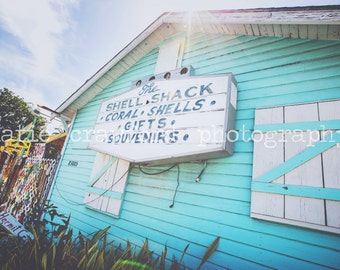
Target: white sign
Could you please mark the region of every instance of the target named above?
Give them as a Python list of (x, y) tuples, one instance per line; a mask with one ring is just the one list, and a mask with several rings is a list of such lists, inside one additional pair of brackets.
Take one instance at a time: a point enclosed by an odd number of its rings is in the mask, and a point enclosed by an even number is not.
[(196, 76), (165, 80), (153, 80), (104, 102), (101, 107), (96, 121), (89, 148), (137, 163), (150, 164), (160, 164), (200, 160), (232, 155), (232, 145), (228, 131), (233, 129), (237, 90), (231, 74), (222, 74), (224, 75)]
[(0, 226), (1, 226), (7, 230), (10, 233), (21, 238), (24, 242), (25, 241), (29, 238), (34, 239), (34, 237), (32, 233), (25, 229), (25, 227), (14, 218), (10, 213), (6, 212), (0, 212)]

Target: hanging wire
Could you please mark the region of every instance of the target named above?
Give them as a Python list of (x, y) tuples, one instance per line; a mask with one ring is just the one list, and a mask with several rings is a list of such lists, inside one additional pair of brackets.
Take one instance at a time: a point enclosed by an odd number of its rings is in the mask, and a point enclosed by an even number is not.
[[(61, 193), (59, 189), (57, 183), (55, 186), (57, 191), (59, 195), (66, 203), (77, 206), (82, 206), (87, 205), (97, 200), (103, 196), (117, 184), (124, 178), (126, 174), (130, 172), (133, 167), (131, 164), (129, 167), (119, 179), (113, 183), (110, 187), (105, 190), (97, 197), (92, 200), (85, 203), (79, 203), (71, 201), (65, 198)], [(175, 167), (177, 167), (177, 177), (176, 181), (177, 183), (173, 197), (171, 206), (170, 204), (168, 208), (173, 208), (174, 206), (175, 200), (179, 186), (180, 182), (180, 167), (178, 163), (176, 163), (165, 169), (161, 171), (155, 172), (148, 172), (143, 169), (141, 165), (138, 165), (139, 170), (144, 174), (149, 175), (158, 175), (169, 171)], [(199, 182), (201, 176), (204, 172), (207, 166), (207, 159), (206, 161), (205, 159), (203, 168), (199, 174), (195, 181)]]
[(55, 186), (57, 191), (59, 195), (66, 203), (77, 206), (85, 206), (97, 200), (103, 196), (109, 191), (125, 177), (125, 176), (132, 168), (131, 163), (129, 167), (120, 178), (109, 187), (106, 189), (97, 197), (92, 200), (85, 203), (79, 203), (71, 201), (67, 199), (63, 196), (58, 188), (58, 187), (57, 183)]
[(169, 207), (169, 208), (173, 208), (178, 189), (180, 183), (179, 182), (180, 168), (178, 163), (171, 165), (170, 167), (161, 171), (152, 173), (151, 172), (147, 172), (143, 169), (142, 169), (141, 165), (138, 166), (139, 170), (143, 173), (147, 175), (157, 175), (170, 171), (172, 168), (177, 167), (177, 186), (176, 186), (172, 201), (172, 203)]
[(175, 202), (175, 198), (178, 190), (179, 184), (179, 182), (180, 168), (178, 164), (176, 164), (177, 170), (177, 185), (175, 189), (175, 192), (173, 196), (172, 203), (169, 207), (169, 208), (173, 208)]
[(205, 159), (203, 168), (195, 180), (196, 183), (200, 182), (202, 174), (203, 174), (207, 166), (207, 159), (206, 161)]
[(152, 172), (147, 172), (143, 169), (142, 169), (141, 165), (138, 165), (139, 170), (143, 173), (147, 175), (158, 175), (166, 172), (169, 171), (176, 166), (178, 166), (177, 162), (176, 164), (174, 164), (168, 168), (158, 172), (150, 173)]

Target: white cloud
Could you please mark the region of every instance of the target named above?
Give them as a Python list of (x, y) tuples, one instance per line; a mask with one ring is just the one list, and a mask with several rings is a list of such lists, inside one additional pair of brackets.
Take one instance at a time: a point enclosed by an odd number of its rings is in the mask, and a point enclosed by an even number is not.
[[(70, 83), (71, 87), (80, 82), (67, 75), (63, 75), (63, 66), (57, 61), (61, 59), (65, 43), (64, 34), (68, 31), (72, 31), (74, 24), (70, 15), (71, 8), (77, 7), (77, 0), (50, 1), (44, 0), (32, 0), (28, 1), (12, 0), (0, 0), (0, 26), (9, 34), (0, 40), (0, 66), (1, 74), (7, 74), (0, 79), (1, 87), (8, 87), (27, 101), (33, 101), (33, 102), (56, 106), (56, 99), (51, 97), (55, 97), (57, 93), (50, 93), (51, 89), (61, 94), (67, 83)], [(59, 103), (65, 96), (58, 100)], [(52, 84), (53, 88), (49, 88)]]
[(59, 9), (51, 5), (50, 2), (43, 0), (32, 0), (28, 1), (12, 0), (10, 1), (4, 0), (0, 2), (0, 17), (7, 31), (18, 38), (20, 41), (22, 46), (28, 50), (32, 55), (32, 67), (31, 72), (37, 76), (48, 74), (55, 66), (57, 57), (62, 45), (61, 34), (67, 29), (70, 22), (70, 19), (67, 12), (60, 12), (60, 10), (65, 11), (65, 9)]

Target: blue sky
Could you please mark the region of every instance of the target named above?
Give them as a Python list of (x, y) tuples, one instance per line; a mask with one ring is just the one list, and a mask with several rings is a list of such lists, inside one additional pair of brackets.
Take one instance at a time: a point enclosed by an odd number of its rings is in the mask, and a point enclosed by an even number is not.
[(57, 1), (39, 0), (0, 0), (0, 88), (8, 88), (29, 102), (47, 106), (54, 109), (80, 86), (133, 39), (164, 12), (169, 11), (185, 11), (272, 7), (340, 4), (340, 0), (278, 0), (274, 1), (228, 0), (142, 0), (99, 0), (95, 1), (87, 0), (61, 0)]

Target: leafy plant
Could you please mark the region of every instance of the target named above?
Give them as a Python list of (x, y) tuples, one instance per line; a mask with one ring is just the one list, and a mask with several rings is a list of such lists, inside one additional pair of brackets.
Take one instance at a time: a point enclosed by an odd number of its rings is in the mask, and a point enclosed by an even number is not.
[[(112, 242), (108, 242), (108, 236), (110, 227), (100, 230), (90, 236), (86, 236), (81, 233), (75, 236), (72, 229), (69, 225), (70, 218), (58, 213), (55, 205), (47, 204), (43, 208), (46, 213), (45, 219), (41, 221), (34, 220), (30, 229), (35, 239), (30, 239), (24, 244), (17, 238), (13, 236), (9, 236), (12, 242), (11, 250), (5, 251), (0, 249), (0, 253), (5, 253), (7, 260), (2, 262), (2, 269), (31, 270), (48, 270), (52, 269), (57, 270), (90, 270), (94, 269), (99, 270), (161, 270), (168, 269), (167, 262), (167, 246), (165, 246), (161, 256), (156, 256), (149, 248), (149, 243), (147, 238), (141, 248), (133, 247), (128, 240), (124, 249), (121, 244), (115, 247)], [(179, 261), (174, 257), (172, 258), (170, 270), (179, 270), (186, 269), (183, 263), (184, 257), (189, 247), (189, 243), (183, 251)], [(203, 256), (198, 269), (205, 263), (216, 250), (219, 242), (219, 236), (207, 249)], [(5, 234), (0, 232), (0, 239)]]
[(198, 270), (201, 269), (201, 268), (206, 261), (207, 263), (207, 261), (216, 250), (218, 246), (220, 239), (220, 237), (217, 237), (210, 245), (205, 252), (202, 258), (200, 265), (198, 266)]

